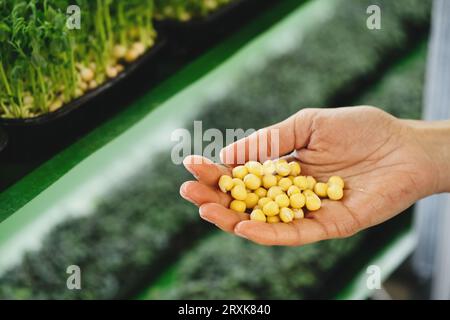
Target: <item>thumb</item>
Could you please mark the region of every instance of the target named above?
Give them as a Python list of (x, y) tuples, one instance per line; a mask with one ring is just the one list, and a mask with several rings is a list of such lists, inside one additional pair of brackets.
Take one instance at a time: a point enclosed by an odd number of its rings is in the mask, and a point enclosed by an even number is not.
[(247, 137), (239, 140), (227, 146), (221, 150), (220, 156), (222, 163), (232, 166), (240, 165), (250, 160), (256, 160), (263, 162), (268, 159), (275, 159), (290, 153), (295, 150), (306, 146), (309, 140), (311, 129), (313, 109), (304, 109), (283, 121), (265, 128), (260, 129)]

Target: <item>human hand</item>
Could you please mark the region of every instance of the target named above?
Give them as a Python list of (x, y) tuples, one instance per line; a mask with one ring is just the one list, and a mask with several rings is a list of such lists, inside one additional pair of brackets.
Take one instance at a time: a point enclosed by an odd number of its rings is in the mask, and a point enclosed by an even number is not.
[(231, 168), (217, 165), (204, 158), (200, 165), (197, 156), (187, 157), (184, 162), (185, 166), (198, 180), (184, 183), (180, 190), (182, 196), (200, 207), (200, 214), (202, 218), (216, 225), (221, 229), (264, 245), (301, 245), (326, 239), (348, 237), (361, 230), (380, 223), (403, 211), (419, 199), (430, 194), (440, 191), (439, 167), (430, 155), (425, 142), (419, 135), (412, 121), (400, 120), (378, 109), (371, 107), (350, 107), (335, 109), (304, 109), (282, 122), (260, 130), (259, 132), (228, 146), (222, 150), (221, 157), (231, 166), (236, 166), (236, 151), (243, 147), (246, 152), (246, 160), (266, 160), (264, 159), (248, 159), (249, 145), (261, 145), (261, 132), (278, 129), (280, 138), (279, 149), (281, 155), (292, 155), (301, 163), (302, 175), (312, 175), (320, 181), (326, 181), (332, 175), (342, 176), (345, 182), (344, 198), (340, 201), (323, 199), (321, 209), (307, 214), (304, 219), (296, 220), (288, 224), (283, 223), (271, 224), (249, 220), (248, 214), (235, 212), (227, 208), (231, 198), (217, 189), (217, 181), (222, 174), (230, 174)]

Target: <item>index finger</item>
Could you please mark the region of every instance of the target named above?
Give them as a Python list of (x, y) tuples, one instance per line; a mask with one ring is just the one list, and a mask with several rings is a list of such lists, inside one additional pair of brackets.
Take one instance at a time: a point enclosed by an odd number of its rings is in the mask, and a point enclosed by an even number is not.
[(281, 122), (259, 130), (248, 136), (233, 143), (222, 149), (220, 154), (221, 160), (224, 164), (231, 166), (241, 165), (250, 160), (256, 160), (263, 162), (268, 159), (278, 158), (290, 153), (294, 150), (305, 146), (309, 140), (311, 124), (311, 112), (308, 112), (304, 109)]
[(223, 175), (231, 175), (231, 169), (226, 167), (215, 163), (207, 158), (200, 156), (196, 155), (192, 155), (187, 157), (182, 161), (187, 170), (193, 174), (196, 179), (200, 182), (210, 186), (217, 186), (219, 178)]

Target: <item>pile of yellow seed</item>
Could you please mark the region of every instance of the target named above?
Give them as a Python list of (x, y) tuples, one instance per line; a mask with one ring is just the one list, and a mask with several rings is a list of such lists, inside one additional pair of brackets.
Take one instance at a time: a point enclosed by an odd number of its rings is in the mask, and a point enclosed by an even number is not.
[(230, 203), (229, 208), (240, 213), (249, 212), (251, 220), (272, 223), (283, 222), (288, 223), (296, 219), (304, 218), (304, 206), (309, 211), (315, 211), (321, 208), (321, 198), (328, 198), (332, 200), (339, 200), (343, 197), (344, 180), (338, 176), (331, 176), (327, 183), (319, 182), (312, 176), (301, 176), (301, 166), (297, 161), (288, 162), (282, 158), (276, 161), (268, 160), (262, 164), (256, 161), (251, 161), (232, 169), (232, 176), (222, 175), (218, 183), (220, 190), (225, 193), (229, 192), (234, 200)]

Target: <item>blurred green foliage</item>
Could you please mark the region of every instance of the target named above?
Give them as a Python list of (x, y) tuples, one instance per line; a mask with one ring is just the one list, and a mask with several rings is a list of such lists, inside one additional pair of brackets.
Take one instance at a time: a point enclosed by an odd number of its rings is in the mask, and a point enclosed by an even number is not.
[(357, 99), (357, 104), (375, 105), (383, 109), (396, 117), (416, 119), (421, 119), (423, 95), (423, 82), (425, 78), (426, 54), (427, 53), (425, 43), (416, 50), (417, 51), (399, 64), (380, 81), (374, 88)]
[(314, 293), (316, 288), (326, 279), (327, 272), (361, 242), (362, 236), (356, 236), (350, 239), (327, 241), (312, 245), (297, 248), (287, 247), (268, 247), (260, 246), (228, 234), (223, 233), (205, 240), (196, 249), (189, 252), (179, 263), (176, 274), (176, 280), (169, 289), (152, 291), (147, 298), (158, 299), (303, 299)]

